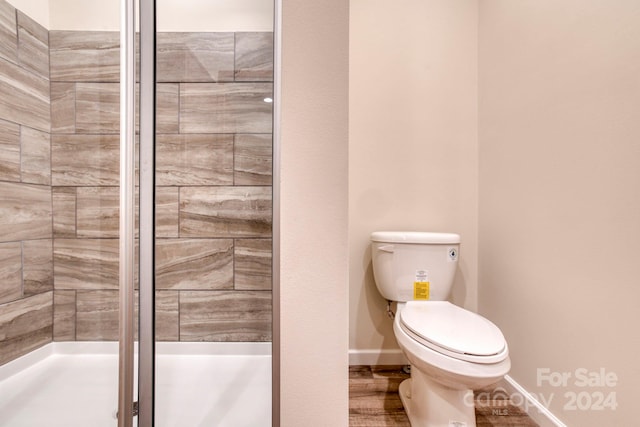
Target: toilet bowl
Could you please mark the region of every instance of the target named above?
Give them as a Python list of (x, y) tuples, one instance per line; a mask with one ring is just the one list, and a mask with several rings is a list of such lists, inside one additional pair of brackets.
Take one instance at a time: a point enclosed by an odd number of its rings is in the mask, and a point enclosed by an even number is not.
[[(447, 302), (410, 302), (408, 307), (403, 304), (399, 304), (393, 327), (397, 342), (412, 366), (411, 377), (401, 384), (399, 391), (402, 402), (413, 427), (449, 426), (470, 427), (475, 426), (475, 410), (472, 390), (486, 387), (499, 381), (508, 373), (510, 366), (507, 346), (499, 329), (482, 317)], [(413, 314), (408, 309), (426, 309), (433, 312), (430, 317), (434, 324), (423, 323), (416, 332), (415, 323), (410, 328), (403, 319), (403, 314)], [(442, 326), (453, 318), (466, 319), (453, 328)], [(443, 337), (452, 338), (443, 344), (439, 343), (437, 339)], [(478, 345), (486, 336), (488, 345)], [(470, 341), (467, 337), (476, 333)]]
[(510, 366), (507, 343), (499, 328), (488, 319), (446, 301), (450, 293), (459, 253), (459, 235), (450, 233), (390, 232), (372, 233), (372, 260), (377, 288), (387, 300), (398, 302), (393, 328), (397, 342), (411, 365), (411, 377), (401, 383), (399, 393), (412, 427), (476, 427), (473, 391), (498, 382), (508, 373)]

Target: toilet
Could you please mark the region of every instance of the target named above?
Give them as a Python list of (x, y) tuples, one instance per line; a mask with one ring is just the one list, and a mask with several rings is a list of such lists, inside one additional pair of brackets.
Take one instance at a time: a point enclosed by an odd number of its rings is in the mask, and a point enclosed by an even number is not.
[(382, 296), (391, 302), (397, 302), (393, 328), (397, 342), (411, 365), (411, 377), (400, 384), (399, 393), (412, 427), (476, 427), (473, 390), (485, 387), (500, 381), (509, 371), (510, 365), (507, 343), (499, 328), (484, 317), (450, 303), (447, 299), (450, 295), (459, 257), (460, 235), (452, 233), (410, 232), (375, 232), (371, 234), (373, 271), (377, 287)]

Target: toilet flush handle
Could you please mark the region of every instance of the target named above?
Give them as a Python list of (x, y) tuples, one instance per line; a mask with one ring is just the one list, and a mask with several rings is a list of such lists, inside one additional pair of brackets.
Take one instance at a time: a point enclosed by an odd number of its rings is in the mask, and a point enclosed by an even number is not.
[(394, 252), (394, 245), (386, 245), (382, 246), (380, 246), (379, 245), (378, 250), (385, 252), (392, 253)]

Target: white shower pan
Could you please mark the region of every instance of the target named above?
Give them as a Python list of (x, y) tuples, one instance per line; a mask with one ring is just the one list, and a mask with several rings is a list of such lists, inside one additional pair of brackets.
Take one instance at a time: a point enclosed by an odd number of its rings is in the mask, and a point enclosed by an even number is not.
[[(271, 343), (157, 343), (155, 423), (156, 427), (267, 427), (271, 425)], [(0, 367), (0, 425), (11, 427), (116, 427), (118, 364), (118, 344), (111, 342), (55, 342)]]

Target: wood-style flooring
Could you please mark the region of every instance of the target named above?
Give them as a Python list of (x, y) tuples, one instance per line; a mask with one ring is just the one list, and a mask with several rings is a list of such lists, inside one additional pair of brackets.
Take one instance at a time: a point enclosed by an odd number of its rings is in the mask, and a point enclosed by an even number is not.
[[(403, 407), (398, 392), (399, 383), (410, 376), (403, 372), (400, 366), (349, 366), (349, 427), (411, 427)], [(476, 393), (476, 419), (477, 427), (538, 427), (537, 423), (530, 419), (522, 410), (511, 404), (509, 397), (502, 393), (491, 390), (481, 390)]]

